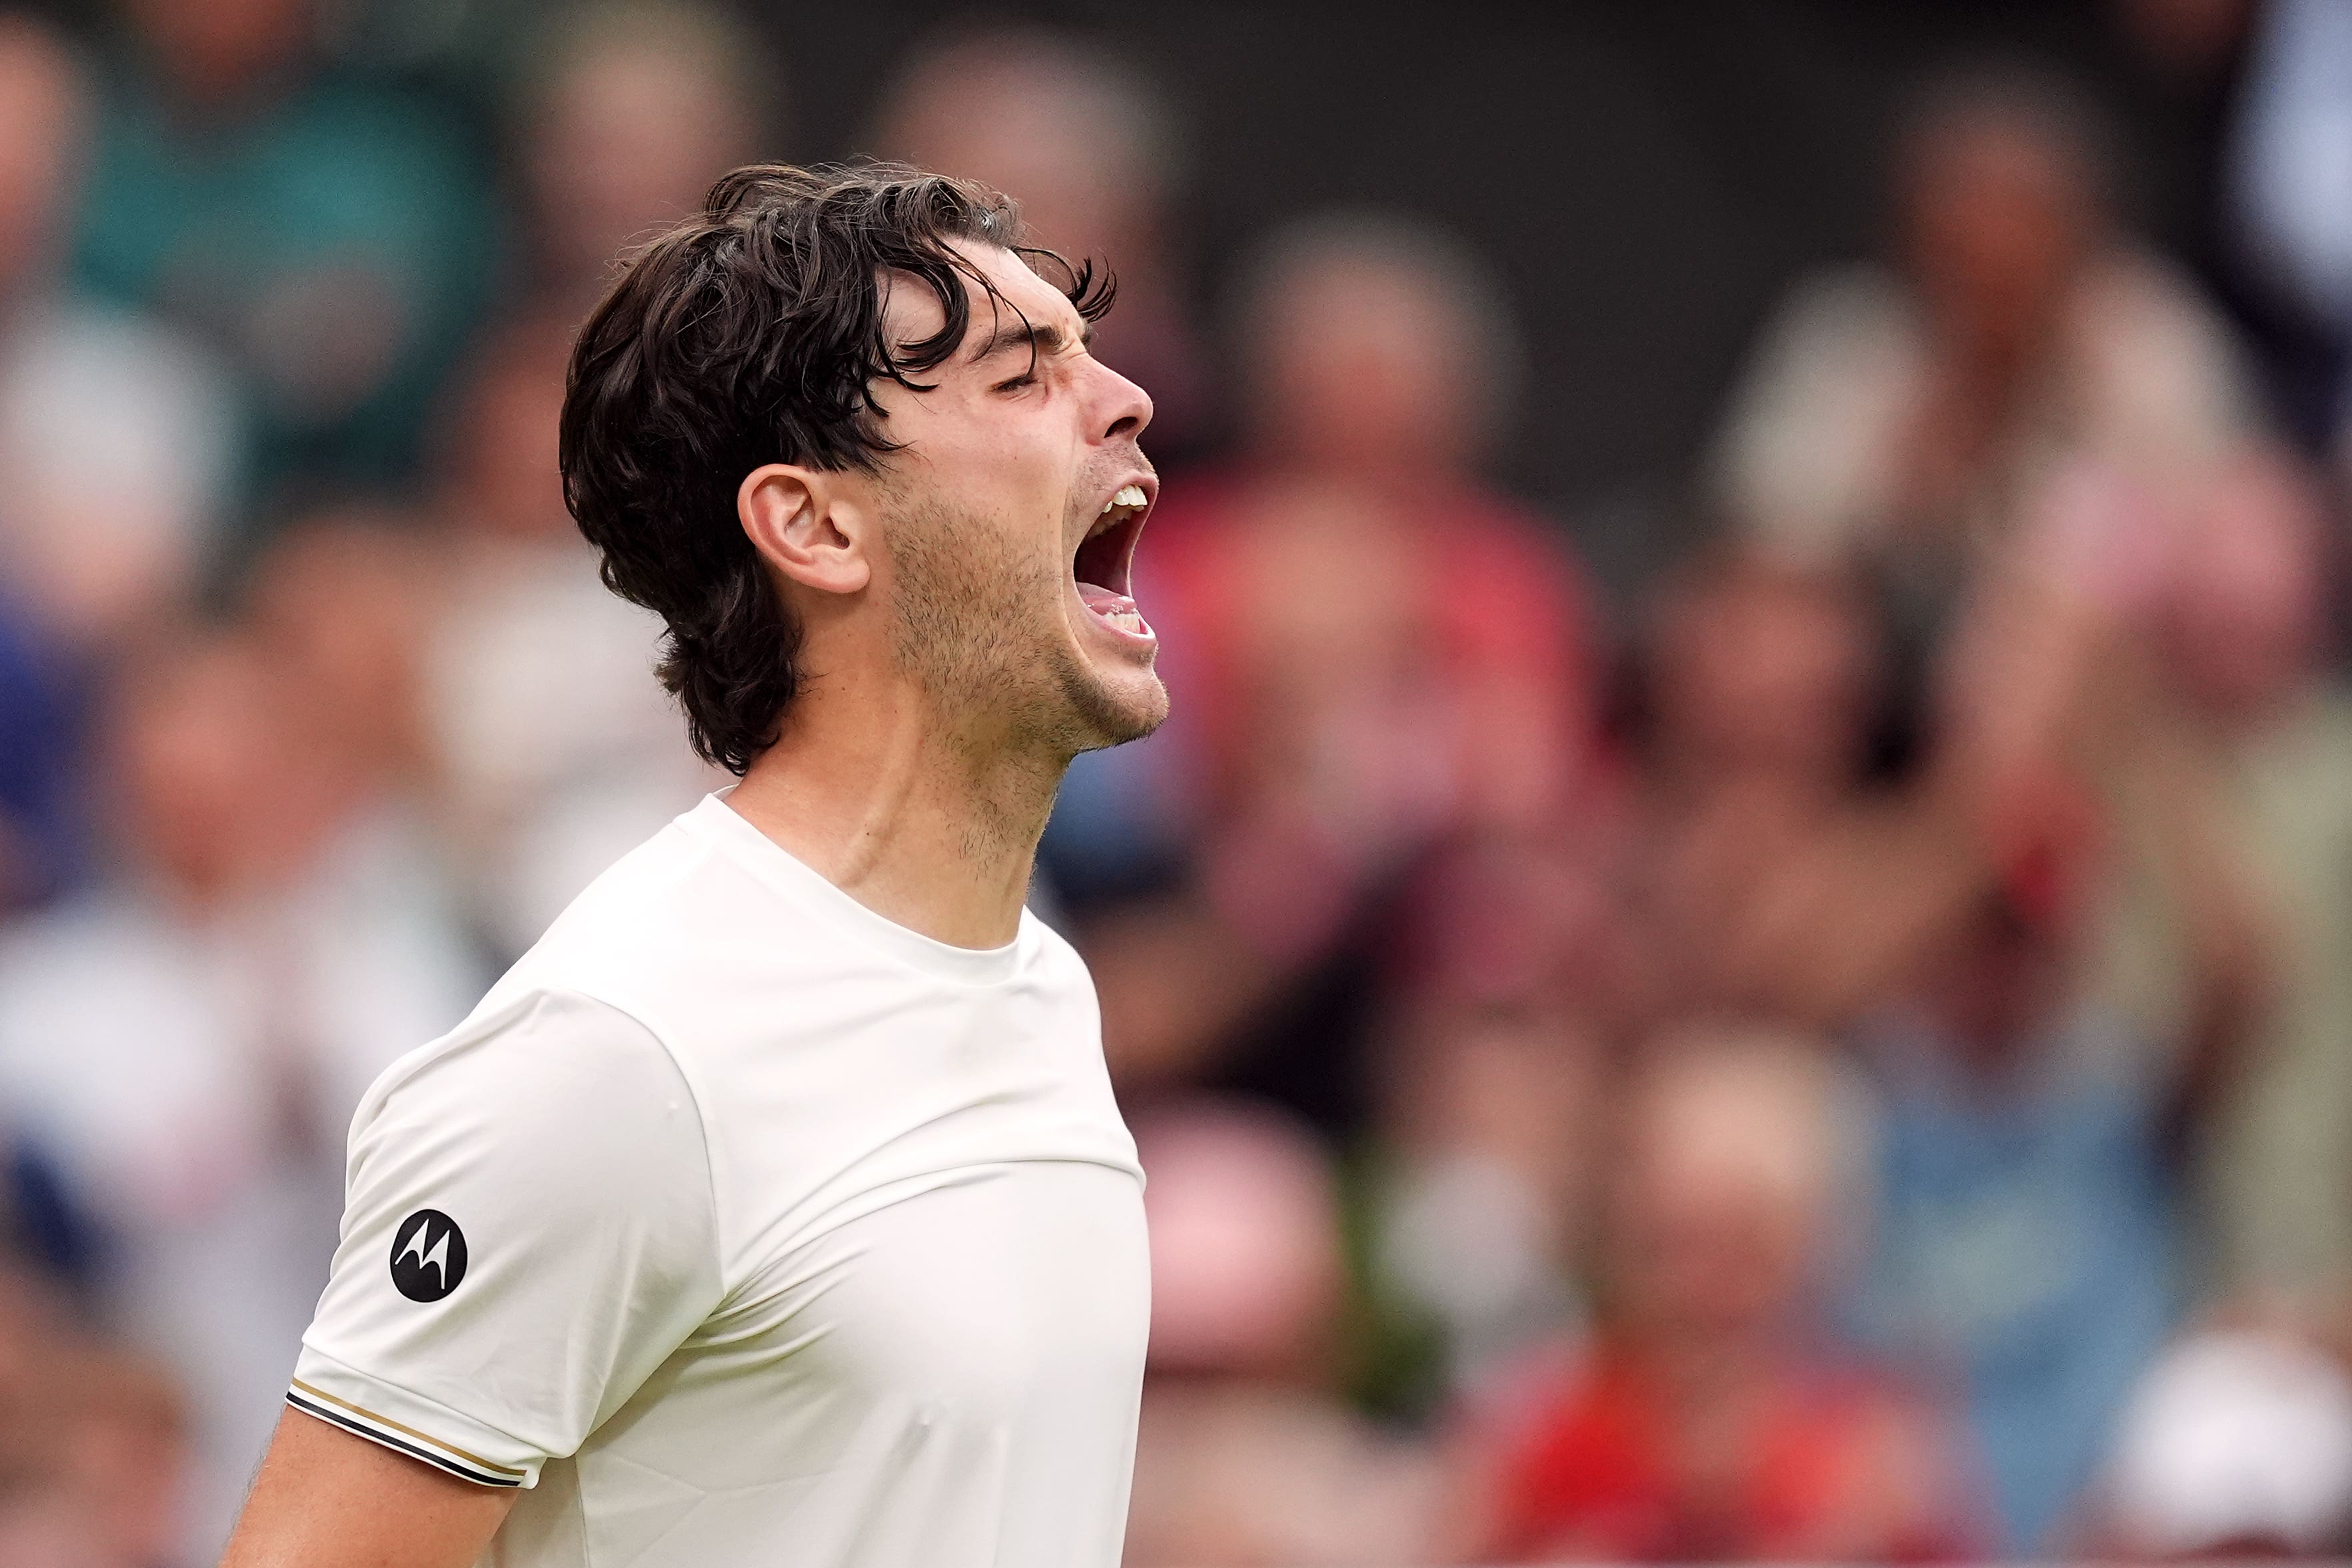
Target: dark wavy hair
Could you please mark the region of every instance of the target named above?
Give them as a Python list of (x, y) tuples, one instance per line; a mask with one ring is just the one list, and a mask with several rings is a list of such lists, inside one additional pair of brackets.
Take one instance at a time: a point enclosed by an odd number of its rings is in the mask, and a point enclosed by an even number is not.
[[(772, 461), (871, 472), (892, 444), (874, 390), (885, 378), (914, 391), (963, 343), (972, 312), (966, 279), (1005, 310), (1013, 309), (954, 244), (975, 242), (1011, 249), (1060, 288), (1088, 321), (1108, 311), (1115, 287), (1109, 274), (1023, 244), (1016, 205), (983, 184), (878, 163), (853, 168), (742, 167), (716, 183), (699, 212), (644, 246), (582, 329), (571, 359), (561, 423), (560, 463), (567, 507), (602, 558), (601, 578), (613, 592), (661, 616), (667, 630), (656, 676), (683, 706), (695, 751), (739, 775), (776, 740), (798, 686), (800, 630), (737, 519), (737, 495), (745, 474)], [(927, 289), (943, 309), (944, 325), (919, 342), (892, 343), (883, 323), (890, 289), (909, 284)]]

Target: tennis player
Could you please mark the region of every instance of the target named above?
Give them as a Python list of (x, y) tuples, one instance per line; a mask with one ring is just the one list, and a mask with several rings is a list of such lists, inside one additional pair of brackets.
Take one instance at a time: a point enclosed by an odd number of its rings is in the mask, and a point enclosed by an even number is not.
[(1072, 756), (1146, 734), (1166, 712), (1153, 634), (1129, 596), (1130, 560), (1157, 482), (1139, 447), (1150, 400), (1087, 352), (1108, 279), (1021, 246), (1013, 206), (984, 187), (897, 167), (824, 171), (743, 168), (633, 262), (580, 333), (562, 421), (562, 480), (611, 589), (666, 619), (661, 679), (681, 702), (694, 745), (741, 780), (680, 816), (591, 885), (456, 1030), (397, 1062), (364, 1098), (351, 1132), (342, 1238), (278, 1431), (226, 1557), (233, 1568), (1115, 1568), (1123, 1531), (1149, 1306), (1139, 1173), (1104, 1070), (1096, 996), (1078, 956), (1023, 908), (1041, 826)]

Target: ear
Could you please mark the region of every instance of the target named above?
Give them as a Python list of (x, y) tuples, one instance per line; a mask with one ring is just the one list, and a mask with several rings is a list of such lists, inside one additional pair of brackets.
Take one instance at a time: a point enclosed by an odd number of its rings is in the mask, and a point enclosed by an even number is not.
[(740, 524), (765, 563), (789, 579), (822, 593), (846, 595), (862, 591), (871, 579), (872, 566), (868, 552), (876, 542), (870, 513), (844, 475), (793, 465), (769, 464), (751, 471), (738, 490)]

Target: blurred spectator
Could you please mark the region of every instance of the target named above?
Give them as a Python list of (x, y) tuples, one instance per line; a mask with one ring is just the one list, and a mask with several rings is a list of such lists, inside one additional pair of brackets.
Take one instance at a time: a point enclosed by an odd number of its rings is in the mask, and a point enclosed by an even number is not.
[(1882, 763), (1890, 732), (1886, 639), (1857, 574), (1791, 565), (1744, 546), (1697, 559), (1660, 593), (1643, 653), (1644, 720), (1629, 907), (1649, 1005), (1661, 1019), (1728, 1010), (1811, 1029), (1840, 1029), (1907, 982), (1919, 963), (1963, 927), (2009, 861), (2082, 811), (2067, 755), (2094, 658), (2055, 601), (1994, 573), (1967, 600), (1924, 725), (1935, 735), (1897, 769)]
[(320, 760), (347, 771), (353, 792), (377, 791), (402, 810), (415, 810), (433, 780), (434, 755), (424, 728), (420, 668), (430, 632), (435, 561), (409, 514), (377, 503), (352, 502), (310, 514), (291, 523), (248, 575), (241, 595), (246, 618), (270, 656), (303, 675), (288, 698), (300, 706), (289, 718), (311, 737)]
[[(1624, 1023), (1625, 932), (1589, 858), (1526, 845), (1485, 843), (1446, 857), (1417, 887), (1389, 953), (1374, 1067), (1378, 1088), (1368, 1191), (1373, 1330), (1390, 1330), (1399, 1343), (1373, 1342), (1369, 1353), (1399, 1357), (1401, 1365), (1369, 1367), (1363, 1393), (1412, 1414), (1425, 1414), (1445, 1395), (1479, 1383), (1531, 1340), (1572, 1336), (1584, 1321), (1582, 1289), (1568, 1266), (1584, 1251), (1612, 1047)], [(1435, 1365), (1424, 1368), (1405, 1360), (1414, 1317), (1437, 1330)]]
[(60, 39), (21, 16), (0, 18), (0, 458), (11, 478), (0, 508), (0, 589), (35, 616), (43, 637), (82, 654), (105, 645), (176, 600), (209, 559), (231, 479), (234, 401), (220, 373), (187, 342), (124, 310), (100, 307), (73, 290), (60, 276), (76, 184), (84, 173), (90, 108), (79, 66)]
[(1869, 1021), (1859, 1038), (1883, 1091), (1882, 1197), (1861, 1318), (1881, 1344), (1954, 1372), (1966, 1388), (1969, 1422), (1985, 1458), (2008, 1551), (2031, 1553), (2048, 1547), (2105, 1448), (2125, 1395), (2171, 1326), (2182, 1286), (2181, 1156), (2190, 1131), (2207, 1117), (2242, 1039), (2242, 982), (2215, 952), (2189, 982), (2201, 1015), (2176, 1062), (2086, 983), (2084, 867), (2062, 853), (2017, 870), (2007, 891), (1987, 899), (1958, 942), (1928, 964), (1914, 999)]
[(1186, 312), (1186, 280), (1168, 207), (1181, 174), (1179, 138), (1171, 110), (1153, 78), (1078, 37), (1040, 27), (987, 27), (952, 31), (919, 48), (884, 94), (869, 142), (871, 152), (932, 170), (981, 180), (1016, 197), (1035, 242), (1077, 261), (1091, 258), (1118, 276), (1118, 306), (1097, 330), (1095, 353), (1150, 391), (1155, 405), (1150, 447), (1162, 469), (1198, 456), (1211, 411), (1201, 348)]
[[(1567, 802), (1592, 744), (1595, 630), (1588, 591), (1546, 524), (1485, 489), (1474, 478), (1511, 390), (1512, 341), (1485, 279), (1468, 256), (1429, 232), (1381, 219), (1339, 219), (1295, 230), (1276, 240), (1249, 281), (1241, 332), (1256, 371), (1249, 393), (1251, 462), (1239, 472), (1195, 481), (1162, 519), (1150, 585), (1190, 640), (1176, 657), (1193, 705), (1189, 720), (1203, 818), (1232, 812), (1310, 854), (1276, 858), (1305, 926), (1276, 940), (1293, 943), (1328, 912), (1310, 900), (1344, 896), (1346, 873), (1371, 874), (1416, 845), (1455, 832), (1533, 833)], [(1446, 571), (1430, 572), (1428, 552), (1441, 538)]]
[[(2189, 757), (2134, 637), (2168, 565), (2168, 522), (2092, 471), (2058, 476), (2024, 498), (2008, 542), (1981, 552), (1935, 670), (1928, 746), (1897, 779), (1865, 784), (1877, 644), (1851, 581), (1734, 555), (1685, 577), (1668, 597), (1654, 651), (1649, 938), (1667, 1008), (1733, 1004), (1821, 1026), (1855, 1020), (1889, 1094), (1876, 1326), (1887, 1348), (1962, 1373), (2012, 1551), (2045, 1541), (2098, 1455), (2116, 1402), (2168, 1321), (2179, 1258), (2179, 1160), (2230, 1083), (2261, 988), (2259, 944), (2201, 769)], [(2145, 1005), (2100, 962), (2126, 874), (2155, 886), (2178, 929), (2168, 973), (2170, 1010)], [(1886, 1003), (1925, 971), (1931, 998), (1906, 1010)]]
[(680, 0), (602, 0), (555, 13), (532, 48), (518, 90), (516, 141), (528, 245), (526, 292), (541, 309), (568, 322), (581, 320), (599, 301), (617, 259), (633, 244), (692, 211), (719, 175), (767, 152), (780, 112), (776, 67), (729, 13)]
[[(1250, 381), (1248, 459), (1232, 472), (1193, 479), (1157, 514), (1139, 569), (1144, 612), (1168, 633), (1162, 661), (1175, 711), (1160, 736), (1071, 780), (1078, 801), (1110, 777), (1130, 781), (1128, 798), (1172, 816), (1193, 863), (1195, 899), (1094, 929), (1089, 952), (1106, 996), (1107, 1042), (1136, 1077), (1192, 1069), (1219, 1045), (1247, 1065), (1240, 1081), (1340, 1127), (1361, 1116), (1360, 1076), (1344, 1059), (1360, 1036), (1343, 1016), (1362, 992), (1333, 973), (1428, 850), (1459, 839), (1536, 840), (1556, 832), (1591, 760), (1595, 723), (1594, 626), (1587, 585), (1547, 524), (1488, 490), (1474, 478), (1510, 393), (1512, 338), (1482, 272), (1449, 240), (1392, 219), (1339, 218), (1297, 227), (1278, 237), (1249, 277), (1238, 319)], [(1298, 999), (1319, 1018), (1283, 1017), (1255, 1047), (1226, 1037), (1251, 1005)], [(1159, 975), (1214, 972), (1225, 978), (1212, 1007), (1157, 984)]]
[(2092, 1543), (2101, 1557), (2178, 1562), (2281, 1557), (2340, 1557), (2352, 1544), (2352, 1380), (2340, 1362), (2308, 1342), (2276, 1328), (2238, 1327), (2208, 1329), (2174, 1344), (2151, 1369), (2127, 1406), (2114, 1456), (2103, 1474)]
[[(1798, 968), (1829, 960), (1832, 945), (1809, 929), (1792, 944), (1782, 931), (1801, 887), (1798, 868), (1854, 810), (1870, 760), (1882, 649), (1867, 600), (1836, 573), (1798, 571), (1746, 554), (1694, 562), (1656, 597), (1644, 654), (1645, 752), (1640, 800), (1644, 863), (1637, 870), (1645, 960), (1658, 1004), (1676, 1011), (1740, 1008), (1802, 1016)], [(1885, 921), (1885, 902), (1870, 898), (1874, 921)]]
[(1125, 1562), (1132, 1568), (1336, 1568), (1427, 1562), (1433, 1476), (1425, 1457), (1369, 1428), (1331, 1394), (1344, 1279), (1331, 1172), (1312, 1137), (1286, 1118), (1251, 1107), (1183, 1101), (1138, 1121), (1138, 1142), (1146, 1171), (1154, 1289), (1153, 1323)]
[(128, 34), (104, 100), (75, 263), (79, 279), (105, 298), (156, 310), (207, 337), (243, 372), (254, 402), (257, 492), (267, 500), (298, 479), (352, 484), (399, 479), (414, 463), (420, 422), (437, 382), (475, 320), (496, 260), (496, 237), (484, 180), (469, 140), (425, 103), (323, 69), (314, 49), (320, 20), (315, 0), (125, 0)]
[(1916, 1561), (1960, 1554), (1977, 1539), (1955, 1447), (1916, 1401), (1832, 1346), (1824, 1317), (1867, 1186), (1858, 1105), (1820, 1047), (1739, 1029), (1676, 1038), (1654, 1047), (1625, 1092), (1623, 1137), (1612, 1165), (1604, 1254), (1605, 1312), (1592, 1348), (1550, 1383), (1499, 1394), (1517, 1411), (1496, 1421), (1509, 1433), (1494, 1480), (1486, 1550), (1512, 1561)]
[(108, 883), (15, 927), (0, 947), (0, 1099), (47, 1150), (112, 1237), (103, 1295), (117, 1321), (167, 1362), (188, 1391), (196, 1474), (183, 1540), (190, 1561), (216, 1551), (272, 1424), (293, 1352), (322, 1284), (339, 1209), (342, 1132), (366, 1084), (393, 1058), (445, 1030), (470, 1005), (483, 982), (416, 850), (359, 773), (302, 726), (301, 675), (241, 633), (176, 634), (152, 645), (124, 676), (104, 726), (105, 826), (120, 857)]
[(23, 16), (0, 16), (0, 468), (9, 479), (0, 500), (0, 911), (58, 889), (77, 873), (81, 849), (76, 807), (79, 691), (91, 664), (113, 640), (177, 599), (210, 556), (231, 481), (236, 425), (226, 380), (197, 350), (156, 325), (76, 293), (60, 277), (75, 185), (84, 168), (90, 107), (79, 65), (60, 38)]
[(1861, 563), (1882, 579), (1898, 646), (1918, 655), (1938, 638), (1958, 591), (1990, 547), (2014, 536), (2025, 500), (2063, 466), (2092, 458), (2159, 499), (2223, 462), (2256, 422), (2250, 392), (2231, 338), (2181, 274), (2132, 244), (2116, 224), (2104, 129), (2068, 86), (2020, 68), (1948, 78), (1918, 104), (1896, 161), (1895, 265), (1851, 268), (1803, 282), (1765, 335), (1710, 464), (1715, 499), (1735, 526), (1769, 549), (1802, 561)]
[(2227, 1110), (2210, 1173), (2218, 1269), (2225, 1285), (2333, 1294), (2352, 1283), (2352, 697), (2321, 675), (2328, 635), (2326, 624), (2327, 516), (2310, 479), (2284, 453), (2250, 453), (2186, 512), (2150, 626), (2157, 652), (2196, 746), (2220, 778), (2233, 852), (2244, 858), (2274, 915), (2276, 997), (2249, 1058), (2248, 1079)]
[(441, 534), (420, 679), (425, 727), (446, 831), (477, 917), (504, 955), (518, 955), (595, 874), (695, 800), (713, 781), (688, 749), (680, 719), (651, 675), (661, 633), (659, 619), (610, 594), (564, 505), (555, 457), (569, 331), (546, 319), (527, 318), (488, 340), (457, 385), (445, 420), (433, 504)]
[(72, 1324), (58, 1301), (14, 1271), (0, 1271), (0, 1560), (14, 1568), (156, 1568), (179, 1558), (178, 1534), (187, 1476), (185, 1415), (173, 1382), (152, 1362)]

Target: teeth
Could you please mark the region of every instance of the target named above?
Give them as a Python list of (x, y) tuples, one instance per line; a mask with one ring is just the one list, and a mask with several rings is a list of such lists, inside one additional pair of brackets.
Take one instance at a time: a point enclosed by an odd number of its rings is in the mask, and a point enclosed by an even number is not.
[(1147, 503), (1147, 498), (1139, 485), (1129, 484), (1119, 490), (1102, 509), (1102, 515), (1107, 515), (1118, 508), (1142, 509)]

